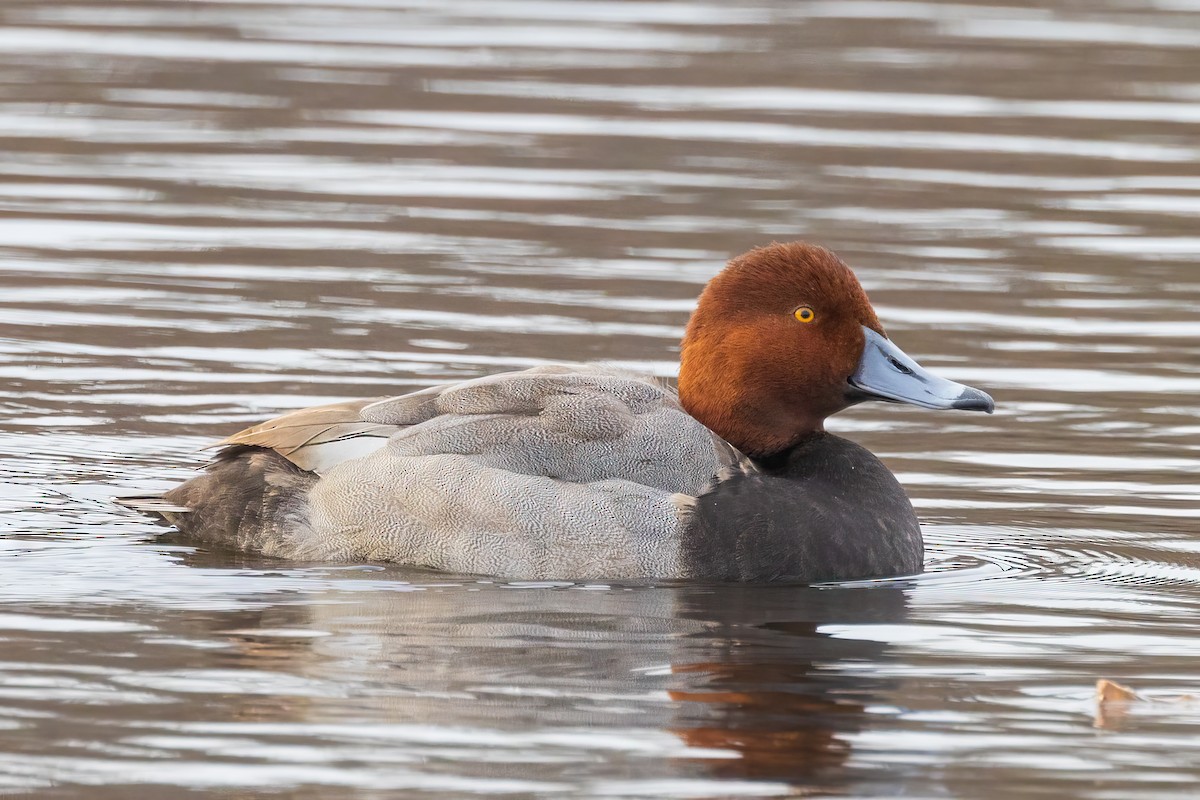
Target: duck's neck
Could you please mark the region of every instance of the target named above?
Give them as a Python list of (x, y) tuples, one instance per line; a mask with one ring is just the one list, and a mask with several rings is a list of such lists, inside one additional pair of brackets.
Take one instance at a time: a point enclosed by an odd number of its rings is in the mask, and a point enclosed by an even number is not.
[(727, 361), (713, 357), (716, 350), (706, 350), (700, 358), (686, 344), (682, 354), (679, 381), (680, 402), (687, 412), (727, 442), (754, 459), (774, 459), (788, 452), (808, 437), (823, 432), (824, 415), (806, 413), (805, 404), (790, 396), (786, 389), (747, 371), (755, 369), (744, 361)]
[(748, 454), (755, 465), (760, 471), (776, 474), (786, 474), (792, 471), (793, 463), (803, 458), (805, 453), (820, 445), (832, 436), (823, 430), (818, 430), (806, 434), (800, 437), (789, 446), (781, 450), (763, 455), (756, 455)]

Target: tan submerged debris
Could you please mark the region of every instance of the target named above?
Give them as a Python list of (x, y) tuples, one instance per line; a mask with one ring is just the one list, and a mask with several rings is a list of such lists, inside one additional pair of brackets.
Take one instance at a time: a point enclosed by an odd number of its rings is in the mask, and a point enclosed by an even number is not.
[(1102, 704), (1107, 702), (1124, 701), (1129, 701), (1139, 699), (1136, 693), (1131, 689), (1115, 682), (1105, 679), (1098, 679), (1096, 686), (1096, 694), (1097, 702)]
[(1140, 695), (1129, 687), (1107, 679), (1098, 679), (1096, 685), (1096, 708), (1094, 720), (1094, 726), (1098, 728), (1116, 728), (1122, 723), (1134, 704), (1153, 704), (1161, 707), (1166, 706), (1192, 705), (1200, 701), (1200, 697), (1190, 694), (1156, 698)]

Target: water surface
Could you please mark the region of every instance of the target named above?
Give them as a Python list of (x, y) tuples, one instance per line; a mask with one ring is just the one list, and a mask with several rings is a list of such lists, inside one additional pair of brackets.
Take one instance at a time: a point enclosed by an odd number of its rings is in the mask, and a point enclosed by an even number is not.
[[(46, 797), (749, 797), (787, 795), (950, 797), (1193, 797), (1200, 772), (1200, 706), (1166, 699), (1200, 689), (1200, 539), (1196, 538), (1200, 296), (1199, 4), (1188, 0), (981, 3), (860, 1), (791, 3), (167, 0), (7, 1), (0, 8), (0, 778), (0, 793)], [(694, 295), (727, 258), (757, 244), (803, 237), (831, 246), (857, 269), (892, 337), (930, 368), (994, 392), (995, 417), (862, 405), (830, 425), (880, 454), (908, 488), (927, 530), (929, 574), (918, 580), (818, 588), (511, 584), (370, 565), (310, 565), (204, 551), (107, 502), (109, 496), (170, 486), (203, 461), (200, 446), (283, 410), (559, 360), (605, 359), (669, 377)], [(1127, 682), (1152, 700), (1097, 715), (1092, 688), (1099, 677)]]

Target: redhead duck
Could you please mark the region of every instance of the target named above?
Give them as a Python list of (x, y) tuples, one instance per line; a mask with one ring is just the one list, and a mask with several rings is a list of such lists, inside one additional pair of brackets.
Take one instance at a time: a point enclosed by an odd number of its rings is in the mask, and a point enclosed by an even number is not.
[(196, 540), (284, 558), (323, 561), (389, 561), (455, 572), (525, 579), (670, 579), (809, 582), (913, 574), (922, 569), (923, 537), (911, 503), (891, 472), (865, 448), (823, 430), (825, 418), (864, 400), (883, 400), (934, 409), (993, 410), (993, 400), (981, 391), (931, 375), (889, 340), (853, 272), (830, 250), (800, 242), (760, 247), (732, 260), (703, 290), (683, 338), (678, 391), (653, 378), (596, 364), (547, 366), (438, 386), (402, 396), (345, 402), (296, 411), (230, 436), (205, 472), (158, 497), (124, 498), (125, 505), (156, 515)]

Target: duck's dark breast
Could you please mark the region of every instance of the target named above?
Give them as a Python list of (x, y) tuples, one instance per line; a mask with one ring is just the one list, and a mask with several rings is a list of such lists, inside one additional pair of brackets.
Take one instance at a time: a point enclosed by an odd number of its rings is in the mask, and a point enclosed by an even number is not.
[(846, 439), (823, 433), (812, 436), (774, 462), (757, 464), (759, 470), (741, 472), (721, 479), (697, 499), (684, 533), (683, 552), (688, 578), (723, 581), (784, 581), (815, 582), (919, 573), (924, 555), (921, 531), (909, 499), (890, 471), (868, 450)]

